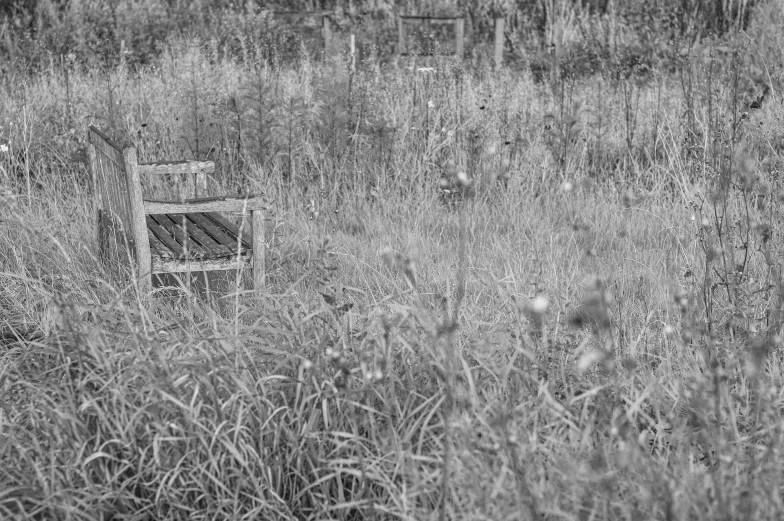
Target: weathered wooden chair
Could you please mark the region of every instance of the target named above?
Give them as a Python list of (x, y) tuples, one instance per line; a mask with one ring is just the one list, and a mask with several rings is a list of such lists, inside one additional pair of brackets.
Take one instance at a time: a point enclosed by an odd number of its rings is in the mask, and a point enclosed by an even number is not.
[[(266, 208), (261, 198), (253, 195), (197, 198), (206, 186), (206, 176), (214, 171), (215, 165), (210, 161), (189, 161), (138, 163), (136, 148), (132, 145), (120, 146), (93, 126), (88, 131), (88, 147), (98, 213), (98, 242), (102, 258), (113, 257), (120, 263), (129, 263), (134, 276), (138, 277), (140, 294), (145, 295), (152, 289), (152, 274), (180, 273), (240, 269), (247, 265), (252, 266), (254, 290), (264, 286), (265, 247), (263, 232), (263, 213)], [(143, 174), (152, 175), (187, 176), (184, 192), (178, 201), (144, 200), (141, 179)], [(237, 226), (218, 212), (243, 212), (241, 225)], [(250, 214), (250, 231), (245, 217)]]

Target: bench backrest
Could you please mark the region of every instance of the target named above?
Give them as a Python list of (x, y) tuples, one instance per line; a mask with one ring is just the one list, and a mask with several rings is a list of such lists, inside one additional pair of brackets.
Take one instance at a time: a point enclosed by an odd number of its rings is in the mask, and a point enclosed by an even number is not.
[(131, 230), (132, 211), (130, 200), (130, 193), (124, 161), (122, 146), (113, 141), (94, 127), (90, 127), (88, 133), (88, 141), (92, 145), (90, 157), (94, 189), (96, 193), (96, 201), (100, 210), (119, 227), (127, 232)]
[(143, 206), (136, 151), (132, 145), (120, 145), (108, 137), (95, 127), (91, 126), (88, 131), (89, 153), (97, 206), (105, 223), (101, 223), (101, 229), (109, 228), (114, 235), (116, 247), (126, 249), (125, 256), (118, 251), (118, 260), (123, 261), (131, 256), (137, 261), (142, 263), (146, 260), (149, 265), (149, 247)]

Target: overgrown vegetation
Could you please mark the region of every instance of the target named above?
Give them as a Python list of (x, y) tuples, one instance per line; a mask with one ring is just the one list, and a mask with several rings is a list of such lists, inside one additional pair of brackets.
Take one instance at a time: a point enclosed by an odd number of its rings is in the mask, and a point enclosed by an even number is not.
[[(30, 23), (23, 8), (0, 27), (8, 60), (0, 88), (0, 515), (12, 519), (778, 519), (782, 510), (782, 298), (782, 68), (781, 3), (744, 3), (750, 14), (726, 16), (724, 25), (679, 34), (655, 51), (637, 25), (610, 34), (612, 19), (598, 7), (565, 5), (551, 26), (570, 44), (541, 51), (540, 43), (514, 39), (512, 67), (492, 72), (479, 42), (467, 58), (392, 59), (381, 52), (365, 54), (354, 69), (339, 46), (317, 57), (290, 30), (256, 32), (257, 13), (226, 8), (214, 17), (155, 1), (113, 4), (128, 9), (112, 23), (129, 31), (123, 46), (94, 19), (80, 15), (65, 40), (46, 25), (23, 41), (5, 37)], [(86, 161), (85, 129), (89, 123), (136, 144), (143, 159), (210, 158), (217, 166), (210, 192), (263, 192), (273, 205), (267, 224), (269, 291), (229, 293), (221, 280), (209, 280), (210, 290), (159, 290), (141, 307), (126, 273), (104, 267), (97, 257), (92, 188)], [(64, 16), (105, 3), (43, 3)], [(600, 42), (625, 42), (621, 46), (600, 52)], [(149, 18), (167, 26), (147, 27), (138, 20)]]

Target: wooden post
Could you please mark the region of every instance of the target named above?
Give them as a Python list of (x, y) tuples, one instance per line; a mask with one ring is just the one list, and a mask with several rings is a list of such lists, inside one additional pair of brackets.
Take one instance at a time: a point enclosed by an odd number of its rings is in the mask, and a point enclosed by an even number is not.
[(322, 17), (322, 33), (324, 44), (324, 49), (325, 57), (330, 45), (331, 39), (331, 29), (330, 18), (326, 15)]
[(350, 55), (350, 71), (353, 73), (356, 67), (356, 35), (352, 32), (350, 36), (350, 41), (349, 39), (350, 47), (349, 51)]
[(462, 59), (464, 56), (464, 18), (458, 18), (455, 23), (456, 51), (455, 51), (458, 59)]
[[(126, 172), (129, 191), (129, 197), (131, 216), (131, 230), (126, 230), (126, 234), (130, 231), (133, 238), (136, 258), (135, 262), (138, 267), (138, 289), (140, 298), (145, 298), (152, 287), (152, 261), (141, 187), (136, 150), (134, 146), (125, 146), (122, 151), (124, 164)], [(133, 270), (133, 259), (131, 265)]]
[(503, 63), (503, 48), (504, 26), (505, 21), (503, 17), (495, 18), (494, 51), (495, 67), (499, 71)]
[(186, 174), (186, 183), (184, 191), (180, 190), (180, 202), (184, 202), (188, 199), (196, 199), (198, 191), (196, 187), (197, 183), (195, 178), (196, 174)]
[(402, 56), (404, 52), (405, 48), (405, 41), (404, 34), (403, 19), (400, 17), (398, 17), (398, 39), (397, 52), (398, 56)]
[(195, 174), (196, 177), (195, 182), (195, 193), (194, 198), (202, 197), (206, 197), (207, 185), (207, 174), (203, 172), (198, 172), (200, 173)]
[(260, 290), (264, 288), (265, 274), (265, 250), (263, 214), (263, 210), (254, 210), (251, 212), (252, 218), (252, 233), (253, 241), (252, 245), (253, 251), (253, 278), (254, 290)]
[(96, 154), (95, 147), (92, 143), (90, 134), (92, 130), (88, 130), (87, 148), (91, 174), (92, 186), (94, 198), (94, 204), (96, 211), (98, 225), (97, 226), (97, 242), (99, 249), (99, 254), (103, 257), (104, 253), (103, 249), (104, 243), (103, 239), (102, 218), (103, 209), (102, 194), (102, 188), (99, 184), (99, 180), (98, 176), (103, 174), (98, 173), (99, 166)]

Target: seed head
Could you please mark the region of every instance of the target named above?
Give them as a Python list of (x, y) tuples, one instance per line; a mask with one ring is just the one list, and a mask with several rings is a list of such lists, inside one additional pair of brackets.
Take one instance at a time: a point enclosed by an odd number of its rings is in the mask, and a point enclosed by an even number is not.
[(536, 296), (531, 303), (531, 311), (537, 315), (541, 315), (545, 313), (549, 306), (549, 302), (547, 298), (541, 295)]
[(598, 364), (603, 362), (607, 357), (608, 353), (600, 349), (594, 349), (580, 358), (577, 365), (579, 372), (583, 373), (592, 367)]

